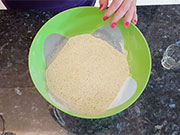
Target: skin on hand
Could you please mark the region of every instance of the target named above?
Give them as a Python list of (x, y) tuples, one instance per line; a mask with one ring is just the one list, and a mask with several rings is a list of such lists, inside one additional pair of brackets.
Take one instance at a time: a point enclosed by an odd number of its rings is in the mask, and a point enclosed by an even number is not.
[[(131, 22), (135, 24), (137, 24), (137, 15), (136, 10), (137, 12), (136, 5), (136, 0), (113, 0), (110, 6), (104, 14), (103, 19), (105, 21), (111, 16), (114, 14), (114, 16), (111, 21), (110, 25), (113, 29), (119, 21), (124, 17), (124, 27), (127, 28), (129, 27), (130, 23)], [(100, 5), (99, 10), (101, 11), (107, 8), (108, 4), (108, 1), (110, 0), (101, 0), (99, 1)]]

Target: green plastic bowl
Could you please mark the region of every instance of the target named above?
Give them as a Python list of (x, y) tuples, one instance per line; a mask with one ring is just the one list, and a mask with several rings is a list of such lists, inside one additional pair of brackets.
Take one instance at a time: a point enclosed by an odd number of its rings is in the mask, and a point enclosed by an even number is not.
[(60, 13), (48, 21), (39, 31), (35, 37), (33, 41), (30, 49), (29, 58), (29, 68), (31, 77), (37, 89), (42, 96), (51, 104), (60, 110), (70, 115), (82, 118), (91, 119), (103, 118), (111, 116), (116, 114), (124, 110), (134, 103), (141, 94), (146, 86), (150, 76), (151, 66), (151, 57), (147, 42), (146, 41), (142, 34), (135, 25), (131, 24), (128, 29), (123, 27), (123, 19), (117, 25), (121, 32), (123, 37), (125, 49), (127, 50), (128, 54), (127, 58), (130, 70), (131, 77), (135, 79), (137, 84), (137, 88), (135, 93), (129, 100), (122, 104), (117, 107), (107, 111), (107, 113), (101, 116), (97, 117), (88, 117), (75, 114), (62, 109), (56, 104), (52, 101), (48, 95), (48, 89), (46, 84), (45, 75), (46, 67), (45, 60), (43, 52), (44, 43), (47, 37), (52, 34), (57, 33), (63, 35), (67, 37), (71, 37), (76, 35), (88, 33), (90, 34), (94, 32), (99, 28), (110, 23), (111, 18), (106, 21), (102, 21), (103, 13), (105, 12), (100, 12), (98, 8), (94, 7), (77, 7), (79, 8), (74, 8)]

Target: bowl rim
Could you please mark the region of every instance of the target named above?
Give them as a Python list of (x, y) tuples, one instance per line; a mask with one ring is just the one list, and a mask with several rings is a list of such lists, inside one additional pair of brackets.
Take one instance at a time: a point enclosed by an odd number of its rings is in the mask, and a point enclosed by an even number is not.
[[(76, 114), (73, 113), (65, 110), (61, 108), (48, 99), (46, 97), (40, 90), (36, 88), (36, 89), (46, 101), (61, 111), (72, 116), (85, 119), (100, 119), (110, 117), (123, 111), (132, 105), (140, 96), (146, 87), (150, 77), (152, 66), (152, 59), (149, 47), (147, 42), (145, 38), (141, 32), (134, 24), (130, 23), (131, 26), (135, 28), (136, 31), (140, 34), (144, 41), (146, 46), (147, 46), (148, 52), (149, 63), (150, 67), (148, 71), (148, 77), (147, 77), (144, 85), (143, 88), (133, 100), (131, 100), (130, 104), (127, 105), (127, 106), (120, 110), (112, 113), (111, 114), (107, 114), (100, 116), (84, 116)], [(72, 10), (74, 10), (82, 8), (87, 9), (87, 8), (98, 9), (97, 7), (85, 6), (81, 6), (83, 7), (77, 7), (66, 10), (59, 13), (54, 16), (45, 23), (39, 30), (36, 34), (31, 44), (28, 57), (28, 64), (31, 80), (32, 80), (35, 87), (36, 87), (36, 84), (33, 78), (33, 76), (31, 70), (31, 65), (30, 61), (31, 57), (30, 59), (32, 53), (32, 49), (31, 49), (34, 43), (34, 41), (37, 37), (38, 39), (39, 32), (40, 32), (42, 28), (46, 27), (46, 23), (47, 24), (56, 17), (60, 14), (62, 14), (68, 12)]]

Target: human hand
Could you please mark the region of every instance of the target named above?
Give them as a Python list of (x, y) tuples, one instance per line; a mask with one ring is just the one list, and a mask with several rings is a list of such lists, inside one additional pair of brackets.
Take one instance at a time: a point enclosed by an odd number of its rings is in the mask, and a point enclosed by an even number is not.
[[(131, 22), (135, 24), (137, 24), (136, 2), (136, 0), (113, 0), (110, 6), (104, 14), (103, 19), (105, 21), (111, 16), (114, 14), (114, 17), (112, 19), (110, 24), (111, 28), (114, 28), (119, 21), (124, 17), (124, 27), (127, 28), (129, 27), (130, 23)], [(101, 0), (100, 1), (99, 0), (100, 6), (99, 10), (101, 11), (107, 8), (108, 4), (108, 1), (110, 0)]]

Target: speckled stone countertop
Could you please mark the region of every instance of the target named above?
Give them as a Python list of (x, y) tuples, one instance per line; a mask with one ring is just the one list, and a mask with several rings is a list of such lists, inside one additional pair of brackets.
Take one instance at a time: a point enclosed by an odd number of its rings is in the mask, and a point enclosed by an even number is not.
[[(28, 68), (28, 52), (33, 38), (42, 25), (57, 13), (52, 12), (28, 11), (19, 12), (15, 11), (0, 11), (0, 113), (6, 122), (6, 131), (12, 132), (15, 134), (19, 135), (21, 129), (25, 133), (31, 130), (33, 134), (42, 135), (46, 134), (40, 130), (43, 127), (43, 131), (49, 130), (48, 135), (50, 133), (58, 135), (72, 135), (74, 131), (79, 134), (106, 135), (180, 135), (180, 70), (174, 71), (165, 70), (161, 65), (161, 61), (163, 53), (168, 46), (180, 40), (180, 6), (150, 6), (148, 7), (138, 7), (139, 22), (137, 26), (143, 33), (149, 45), (152, 57), (152, 70), (150, 79), (148, 84), (142, 95), (140, 97), (133, 105), (121, 113), (106, 119), (94, 120), (86, 120), (74, 118), (63, 113), (61, 115), (65, 122), (64, 126), (66, 130), (61, 127), (50, 117), (47, 120), (41, 113), (43, 114), (43, 110), (38, 110), (43, 102), (44, 112), (46, 109), (46, 102), (36, 91), (30, 79)], [(27, 98), (29, 105), (38, 107), (28, 112), (23, 106), (27, 106), (27, 104), (23, 104)], [(12, 108), (8, 108), (12, 103), (16, 103), (16, 99), (19, 102), (21, 111), (15, 111), (19, 108), (17, 105)], [(27, 117), (29, 122), (23, 123), (24, 128), (15, 126), (15, 120), (20, 125)], [(13, 93), (14, 89), (19, 98), (7, 98), (13, 96), (14, 97)], [(36, 100), (32, 101), (28, 98), (30, 95), (37, 98)], [(0, 135), (2, 129), (1, 118), (0, 120)], [(54, 122), (54, 124), (48, 128), (44, 128), (49, 125)], [(39, 127), (39, 132), (34, 128)], [(51, 113), (46, 112), (48, 117)], [(12, 115), (16, 115), (17, 119)], [(32, 129), (33, 125), (37, 125)], [(30, 94), (25, 94), (31, 91)], [(36, 117), (31, 118), (36, 114)], [(35, 103), (37, 99), (38, 104)], [(10, 113), (11, 111), (15, 113)]]

